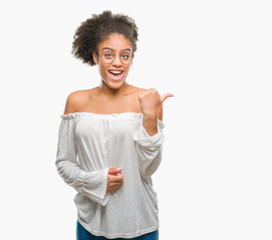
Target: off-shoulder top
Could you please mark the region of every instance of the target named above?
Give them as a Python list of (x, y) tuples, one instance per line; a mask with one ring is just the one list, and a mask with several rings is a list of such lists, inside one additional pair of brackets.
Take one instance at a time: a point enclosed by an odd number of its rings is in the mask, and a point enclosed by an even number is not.
[[(62, 118), (59, 129), (57, 152), (55, 163), (59, 174), (67, 184), (73, 187), (77, 192), (74, 201), (77, 208), (78, 222), (88, 231), (97, 236), (104, 236), (108, 238), (132, 238), (157, 230), (159, 227), (157, 193), (154, 191), (151, 176), (158, 168), (162, 159), (162, 148), (164, 137), (162, 130), (165, 124), (157, 118), (158, 133), (150, 137), (143, 126), (143, 113), (130, 112), (107, 114), (98, 114), (87, 112), (76, 112), (59, 116)], [(111, 168), (122, 168), (122, 172), (124, 183), (120, 189), (114, 193), (109, 194), (106, 192), (107, 186), (107, 179), (108, 169)]]

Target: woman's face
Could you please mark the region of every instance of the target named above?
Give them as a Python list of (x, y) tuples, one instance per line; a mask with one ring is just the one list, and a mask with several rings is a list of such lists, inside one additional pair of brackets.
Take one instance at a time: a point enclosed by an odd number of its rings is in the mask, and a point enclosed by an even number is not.
[(93, 55), (96, 64), (98, 64), (101, 77), (103, 82), (109, 87), (113, 89), (117, 89), (121, 87), (126, 80), (132, 60), (132, 47), (130, 41), (124, 37), (124, 35), (116, 33), (113, 33), (105, 40), (98, 45), (98, 52), (99, 56)]

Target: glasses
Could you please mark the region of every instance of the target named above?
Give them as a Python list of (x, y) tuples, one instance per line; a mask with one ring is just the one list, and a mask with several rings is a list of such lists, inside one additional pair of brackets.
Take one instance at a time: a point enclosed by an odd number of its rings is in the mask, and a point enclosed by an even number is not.
[(129, 63), (132, 57), (132, 55), (131, 51), (125, 51), (119, 54), (117, 54), (114, 52), (110, 50), (105, 50), (107, 51), (103, 51), (100, 56), (102, 60), (106, 63), (112, 63), (116, 57), (116, 55), (119, 55), (119, 58), (122, 63), (127, 64)]

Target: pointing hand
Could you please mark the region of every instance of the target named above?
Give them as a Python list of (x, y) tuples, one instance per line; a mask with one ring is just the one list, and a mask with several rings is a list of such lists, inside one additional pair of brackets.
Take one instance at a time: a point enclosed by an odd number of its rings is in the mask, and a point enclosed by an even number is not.
[(138, 98), (143, 114), (157, 114), (157, 113), (161, 106), (164, 101), (169, 97), (173, 97), (174, 95), (171, 93), (166, 93), (160, 96), (158, 92), (155, 88), (151, 88), (140, 92), (138, 94)]

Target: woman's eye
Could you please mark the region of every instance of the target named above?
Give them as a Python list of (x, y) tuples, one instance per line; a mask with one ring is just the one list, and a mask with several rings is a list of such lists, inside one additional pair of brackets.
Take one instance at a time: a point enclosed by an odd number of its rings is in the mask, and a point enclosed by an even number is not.
[(112, 58), (114, 56), (110, 53), (107, 53), (103, 55), (107, 58)]
[(130, 56), (126, 54), (122, 54), (124, 55), (121, 55), (122, 59), (129, 59)]

